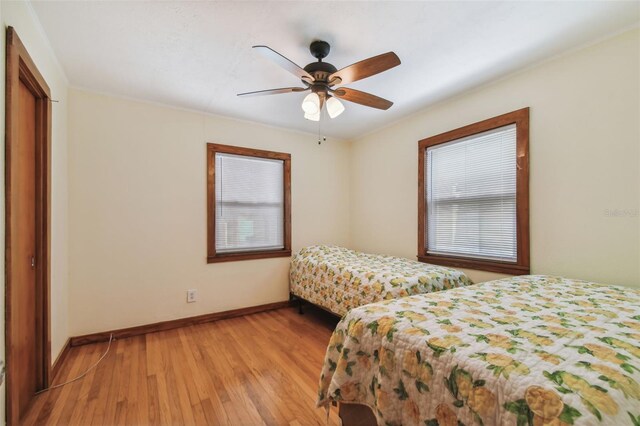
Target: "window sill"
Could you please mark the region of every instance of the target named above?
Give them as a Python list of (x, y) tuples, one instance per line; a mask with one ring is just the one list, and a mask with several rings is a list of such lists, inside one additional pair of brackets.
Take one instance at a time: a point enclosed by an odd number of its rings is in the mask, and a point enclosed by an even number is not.
[(451, 257), (447, 256), (425, 255), (418, 255), (417, 257), (420, 262), (451, 267), (464, 268), (485, 271), (514, 275), (528, 275), (530, 272), (530, 267), (526, 265), (520, 265), (511, 263), (495, 261), (487, 261), (476, 259)]
[(217, 254), (213, 256), (209, 256), (207, 259), (207, 263), (215, 263), (236, 261), (260, 259), (282, 257), (291, 257), (291, 250), (286, 250), (275, 250), (263, 251), (243, 252), (233, 253)]

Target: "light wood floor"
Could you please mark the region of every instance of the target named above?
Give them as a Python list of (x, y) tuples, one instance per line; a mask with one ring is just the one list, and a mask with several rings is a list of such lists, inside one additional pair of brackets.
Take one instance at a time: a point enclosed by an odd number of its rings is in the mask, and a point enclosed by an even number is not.
[[(243, 425), (326, 425), (326, 411), (315, 408), (318, 381), (326, 347), (336, 320), (310, 307), (301, 317), (293, 307), (195, 326), (114, 341), (109, 354), (100, 365), (82, 380), (39, 395), (24, 418), (24, 424), (101, 425), (186, 424)], [(108, 344), (102, 343), (73, 348), (54, 383), (62, 383), (78, 375), (99, 359)], [(336, 408), (332, 408), (329, 420), (330, 425), (338, 424)]]

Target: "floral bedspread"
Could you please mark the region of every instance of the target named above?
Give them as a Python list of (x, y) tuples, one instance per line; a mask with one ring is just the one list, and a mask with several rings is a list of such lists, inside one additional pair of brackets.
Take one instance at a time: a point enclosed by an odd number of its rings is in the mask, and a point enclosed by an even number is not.
[(304, 248), (292, 257), (290, 273), (290, 290), (293, 294), (342, 316), (352, 308), (375, 302), (472, 284), (471, 280), (460, 270), (422, 263), (401, 258), (381, 255), (367, 254), (336, 246), (317, 245)]
[(640, 425), (640, 290), (547, 276), (522, 276), (439, 292), (376, 303), (351, 310), (336, 327), (329, 344), (320, 380), (318, 406), (326, 405), (331, 401), (360, 403), (371, 407), (380, 425), (556, 425)]

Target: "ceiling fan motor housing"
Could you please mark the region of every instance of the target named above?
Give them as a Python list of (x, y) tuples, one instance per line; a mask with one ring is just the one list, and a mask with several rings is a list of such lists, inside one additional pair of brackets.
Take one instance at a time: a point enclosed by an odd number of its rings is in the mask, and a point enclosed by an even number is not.
[(313, 62), (304, 67), (304, 70), (313, 76), (316, 81), (321, 82), (327, 82), (329, 76), (337, 71), (336, 67), (329, 63), (325, 62)]
[(316, 83), (326, 83), (330, 75), (336, 72), (337, 68), (330, 63), (322, 62), (322, 59), (328, 55), (330, 51), (330, 45), (324, 41), (315, 41), (310, 44), (310, 51), (312, 55), (318, 59), (318, 61), (311, 63), (304, 67), (305, 72), (306, 71), (314, 77)]

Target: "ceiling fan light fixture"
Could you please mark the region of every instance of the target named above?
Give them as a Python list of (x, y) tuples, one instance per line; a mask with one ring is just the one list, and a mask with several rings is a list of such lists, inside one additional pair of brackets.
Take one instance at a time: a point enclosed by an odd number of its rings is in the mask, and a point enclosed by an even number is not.
[(311, 114), (307, 113), (304, 114), (304, 118), (311, 121), (320, 121), (320, 110), (318, 110), (315, 114)]
[(336, 98), (335, 97), (331, 97), (327, 100), (326, 105), (327, 111), (331, 119), (338, 117), (345, 109), (344, 105)]
[(345, 108), (341, 101), (333, 96), (337, 96), (342, 100), (382, 110), (386, 110), (392, 106), (393, 102), (368, 93), (342, 86), (342, 85), (355, 82), (382, 73), (401, 64), (400, 60), (394, 52), (385, 53), (359, 61), (341, 69), (337, 69), (333, 64), (322, 60), (330, 53), (330, 46), (327, 42), (316, 40), (310, 44), (310, 52), (318, 60), (308, 64), (303, 68), (284, 56), (267, 46), (261, 45), (252, 46), (260, 53), (297, 77), (305, 87), (287, 87), (241, 93), (237, 96), (255, 96), (306, 92), (311, 91), (303, 100), (301, 105), (305, 119), (317, 122), (321, 121), (322, 111), (326, 104), (327, 114), (332, 119), (337, 117), (344, 112)]
[[(317, 93), (312, 92), (305, 97), (302, 103), (302, 108), (305, 113), (305, 119), (307, 115), (319, 115), (320, 109), (320, 99)], [(318, 120), (313, 120), (316, 121)]]

